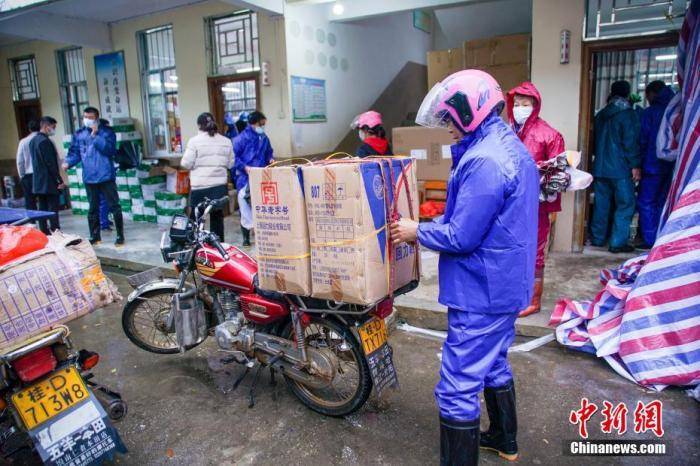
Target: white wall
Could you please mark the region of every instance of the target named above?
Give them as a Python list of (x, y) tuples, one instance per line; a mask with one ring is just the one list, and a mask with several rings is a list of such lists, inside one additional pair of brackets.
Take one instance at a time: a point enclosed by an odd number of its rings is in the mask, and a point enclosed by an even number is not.
[(500, 0), (466, 5), (457, 7), (435, 10), (434, 40), (433, 49), (438, 50), (460, 47), (464, 41), (491, 37), (497, 35), (502, 35), (522, 33), (530, 33), (532, 26), (532, 0)]
[[(410, 12), (388, 15), (350, 23), (332, 23), (328, 21), (330, 4), (295, 5), (289, 4), (285, 10), (288, 75), (292, 75), (326, 80), (327, 111), (328, 121), (324, 123), (292, 123), (292, 144), (295, 155), (323, 153), (333, 149), (347, 133), (353, 117), (362, 112), (366, 111), (405, 64), (409, 61), (425, 64), (427, 52), (431, 43), (431, 35), (414, 28)], [(328, 41), (330, 37), (335, 38), (335, 45)], [(337, 60), (337, 67), (331, 66)]]
[[(585, 0), (533, 0), (532, 25), (532, 56), (531, 79), (542, 95), (542, 104), (541, 117), (546, 120), (564, 136), (567, 149), (577, 150), (579, 143), (579, 128), (581, 73), (581, 42)], [(573, 246), (574, 222), (574, 193), (565, 193), (562, 198), (562, 210), (557, 217), (553, 249), (559, 251), (571, 251)], [(563, 29), (571, 30), (570, 64), (560, 64), (559, 48), (560, 34)]]

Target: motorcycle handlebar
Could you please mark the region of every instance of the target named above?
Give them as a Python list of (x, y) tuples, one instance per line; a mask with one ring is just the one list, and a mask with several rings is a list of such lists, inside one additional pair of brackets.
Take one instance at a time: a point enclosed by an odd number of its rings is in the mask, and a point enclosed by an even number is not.
[(223, 208), (223, 206), (227, 204), (229, 200), (229, 196), (226, 195), (218, 199), (212, 200), (206, 198), (199, 203), (195, 207), (195, 211), (197, 215), (197, 218), (201, 218), (207, 211), (207, 208)]
[(229, 256), (223, 246), (220, 242), (217, 236), (213, 234), (210, 234), (207, 239), (207, 242), (211, 245), (217, 250), (224, 260), (229, 260)]

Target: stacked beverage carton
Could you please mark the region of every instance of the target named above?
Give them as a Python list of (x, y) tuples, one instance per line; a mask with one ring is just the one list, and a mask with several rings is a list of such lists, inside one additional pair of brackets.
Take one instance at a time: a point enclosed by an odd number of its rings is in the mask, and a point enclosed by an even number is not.
[(350, 159), (302, 165), (252, 169), (250, 173), (251, 195), (259, 259), (259, 280), (261, 288), (342, 302), (368, 305), (376, 302), (419, 277), (419, 256), (414, 244), (393, 245), (390, 240), (387, 223), (394, 215), (418, 220), (418, 197), (415, 160), (405, 157), (375, 159)]
[(158, 191), (155, 193), (156, 211), (157, 223), (160, 225), (170, 225), (173, 215), (184, 213), (187, 202), (186, 196), (166, 191)]

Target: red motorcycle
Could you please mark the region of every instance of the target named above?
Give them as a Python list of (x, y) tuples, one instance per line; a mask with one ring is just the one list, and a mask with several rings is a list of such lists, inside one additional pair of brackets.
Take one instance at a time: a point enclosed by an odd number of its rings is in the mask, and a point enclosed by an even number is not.
[[(251, 407), (254, 402), (254, 389), (261, 367), (270, 367), (273, 380), (275, 371), (282, 374), (291, 390), (306, 406), (324, 415), (343, 416), (360, 409), (368, 398), (374, 385), (378, 391), (397, 382), (384, 319), (393, 309), (393, 299), (387, 298), (369, 306), (365, 306), (278, 293), (259, 289), (257, 285), (257, 262), (235, 246), (220, 243), (216, 235), (204, 230), (204, 220), (210, 211), (227, 202), (227, 197), (214, 201), (206, 200), (195, 207), (195, 221), (182, 214), (174, 216), (169, 231), (162, 233), (161, 249), (165, 262), (173, 262), (180, 279), (164, 279), (157, 268), (129, 277), (135, 289), (128, 298), (123, 311), (122, 324), (127, 337), (141, 349), (160, 354), (171, 354), (191, 349), (213, 334), (221, 351), (228, 353), (224, 361), (246, 364), (246, 369), (234, 384), (235, 388), (252, 367), (259, 363), (250, 394)], [(417, 280), (396, 291), (395, 295), (409, 292), (417, 286)]]

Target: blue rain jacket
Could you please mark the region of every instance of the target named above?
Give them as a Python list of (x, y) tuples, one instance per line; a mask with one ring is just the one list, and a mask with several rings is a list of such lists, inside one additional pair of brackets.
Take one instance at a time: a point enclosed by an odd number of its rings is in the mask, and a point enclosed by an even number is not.
[(656, 148), (656, 140), (664, 113), (670, 101), (675, 95), (671, 87), (665, 86), (659, 93), (650, 104), (643, 112), (641, 117), (640, 144), (640, 149), (642, 160), (642, 166), (643, 174), (658, 175), (669, 175), (673, 172), (674, 163), (658, 159)]
[(613, 98), (595, 117), (594, 129), (595, 135), (595, 157), (593, 165), (593, 173), (594, 177), (611, 178), (631, 178), (631, 168), (641, 168), (641, 162), (639, 148), (639, 119), (636, 112), (631, 106), (628, 100), (620, 98)]
[(273, 150), (266, 134), (259, 135), (252, 126), (248, 126), (237, 136), (233, 139), (234, 157), (234, 166), (232, 169), (232, 179), (234, 179), (237, 191), (243, 189), (248, 183), (248, 176), (245, 170), (245, 166), (254, 167), (264, 167), (268, 165), (273, 158)]
[(97, 133), (93, 138), (91, 129), (84, 127), (75, 132), (66, 158), (66, 162), (70, 168), (81, 162), (83, 167), (83, 182), (88, 185), (116, 180), (116, 169), (114, 163), (114, 158), (116, 154), (116, 134), (105, 119), (101, 119)]
[(539, 185), (538, 171), (532, 158), (519, 138), (494, 112), (473, 132), (466, 135), (459, 143), (452, 146), (453, 165), (449, 181), (445, 214), (433, 222), (419, 224), (418, 239), (422, 246), (440, 252), (439, 269), (439, 303), (456, 310), (496, 314), (518, 312), (529, 304), (533, 288), (536, 251)]

